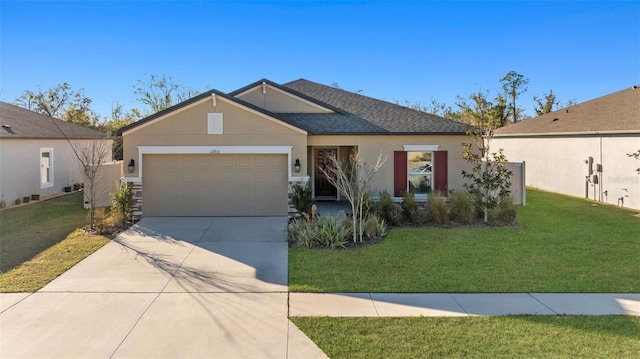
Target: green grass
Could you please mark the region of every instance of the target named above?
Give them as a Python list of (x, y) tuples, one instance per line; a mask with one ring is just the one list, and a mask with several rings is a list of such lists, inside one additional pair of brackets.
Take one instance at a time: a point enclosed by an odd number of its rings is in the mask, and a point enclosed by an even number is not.
[(640, 351), (640, 317), (611, 316), (601, 317), (569, 316), (511, 316), (505, 317), (423, 318), (331, 318), (323, 317), (290, 319), (306, 334), (331, 358), (542, 358), (637, 358)]
[(81, 230), (76, 230), (58, 243), (40, 253), (35, 257), (0, 275), (0, 292), (34, 292), (41, 288), (82, 260), (109, 242), (110, 238), (105, 236), (92, 235)]
[(87, 223), (87, 211), (83, 207), (83, 196), (81, 192), (71, 194), (19, 207), (3, 209), (0, 213), (0, 272), (4, 272), (23, 262), (32, 258), (42, 251), (63, 239), (76, 229), (81, 227)]
[(640, 292), (640, 218), (638, 212), (599, 204), (577, 198), (528, 189), (526, 206), (518, 208), (519, 227), (444, 228), (405, 228), (393, 229), (384, 241), (375, 245), (352, 250), (289, 249), (289, 289), (293, 291), (332, 292)]
[(87, 212), (82, 205), (82, 193), (72, 194), (24, 206), (6, 209), (0, 212), (0, 262), (2, 270), (0, 274), (0, 292), (32, 292), (39, 289), (108, 242), (110, 238), (103, 236), (92, 235), (77, 229), (87, 224)]

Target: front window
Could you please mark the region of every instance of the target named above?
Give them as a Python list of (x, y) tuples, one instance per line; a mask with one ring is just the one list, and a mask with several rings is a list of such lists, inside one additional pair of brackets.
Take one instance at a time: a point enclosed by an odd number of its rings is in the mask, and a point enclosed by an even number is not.
[(433, 181), (433, 165), (432, 156), (433, 152), (407, 152), (408, 164), (408, 192), (415, 194), (426, 194), (432, 191)]
[(41, 188), (46, 188), (53, 187), (53, 151), (52, 147), (47, 149), (40, 149), (40, 178)]

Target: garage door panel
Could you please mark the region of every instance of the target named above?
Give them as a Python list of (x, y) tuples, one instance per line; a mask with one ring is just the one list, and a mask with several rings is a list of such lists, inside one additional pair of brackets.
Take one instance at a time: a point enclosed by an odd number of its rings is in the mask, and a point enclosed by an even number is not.
[(287, 155), (145, 155), (143, 159), (143, 216), (263, 216), (286, 215), (288, 210), (287, 201), (287, 180), (288, 164)]

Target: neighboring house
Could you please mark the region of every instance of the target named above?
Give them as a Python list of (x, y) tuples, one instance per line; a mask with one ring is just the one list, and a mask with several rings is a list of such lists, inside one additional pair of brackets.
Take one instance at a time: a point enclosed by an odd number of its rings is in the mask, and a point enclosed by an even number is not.
[(640, 150), (640, 87), (633, 87), (515, 124), (498, 129), (493, 140), (492, 148), (503, 148), (509, 161), (526, 161), (526, 185), (554, 192), (583, 197), (611, 204), (640, 209), (640, 176), (634, 170), (640, 166), (640, 161), (629, 158), (626, 154)]
[(43, 196), (48, 196), (64, 192), (64, 187), (84, 183), (80, 164), (65, 136), (74, 144), (83, 145), (93, 139), (106, 137), (104, 133), (70, 123), (18, 107), (4, 102), (0, 102), (0, 194), (8, 206), (14, 204), (16, 199), (35, 194)]
[(373, 186), (374, 195), (384, 190), (398, 197), (405, 191), (412, 191), (424, 199), (429, 192), (463, 188), (463, 180), (460, 173), (467, 165), (462, 156), (462, 144), (469, 126), (387, 102), (302, 79), (280, 85), (264, 79), (228, 94), (212, 90), (125, 127), (118, 132), (123, 136), (125, 165), (132, 164), (131, 173), (124, 179), (133, 187), (136, 204), (135, 216), (257, 216), (286, 215), (289, 210), (288, 200), (293, 184), (310, 182), (315, 200), (340, 200), (340, 195), (318, 168), (328, 165), (328, 156), (333, 155), (345, 159), (356, 149), (364, 161), (371, 163), (381, 154), (389, 159), (377, 174)]

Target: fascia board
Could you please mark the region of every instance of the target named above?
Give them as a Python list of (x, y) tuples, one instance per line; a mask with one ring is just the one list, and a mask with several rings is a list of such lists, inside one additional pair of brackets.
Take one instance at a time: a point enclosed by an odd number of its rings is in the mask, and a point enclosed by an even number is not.
[[(287, 96), (303, 103), (309, 105), (325, 112), (326, 113), (336, 113), (332, 110), (313, 102), (312, 102), (286, 91), (284, 91), (268, 83), (266, 83), (267, 88), (274, 91), (278, 92)], [(261, 84), (237, 94), (233, 97), (241, 97), (244, 95), (257, 90), (259, 91), (262, 84)]]
[[(223, 101), (266, 119), (305, 135), (307, 135), (307, 131), (306, 131), (260, 112), (228, 99), (223, 96), (217, 96), (215, 101)], [(138, 130), (158, 122), (169, 117), (198, 105), (207, 101), (211, 101), (211, 97), (208, 96), (201, 99), (190, 104), (177, 109), (152, 120), (135, 127), (127, 131), (123, 132), (122, 136), (126, 136)]]

